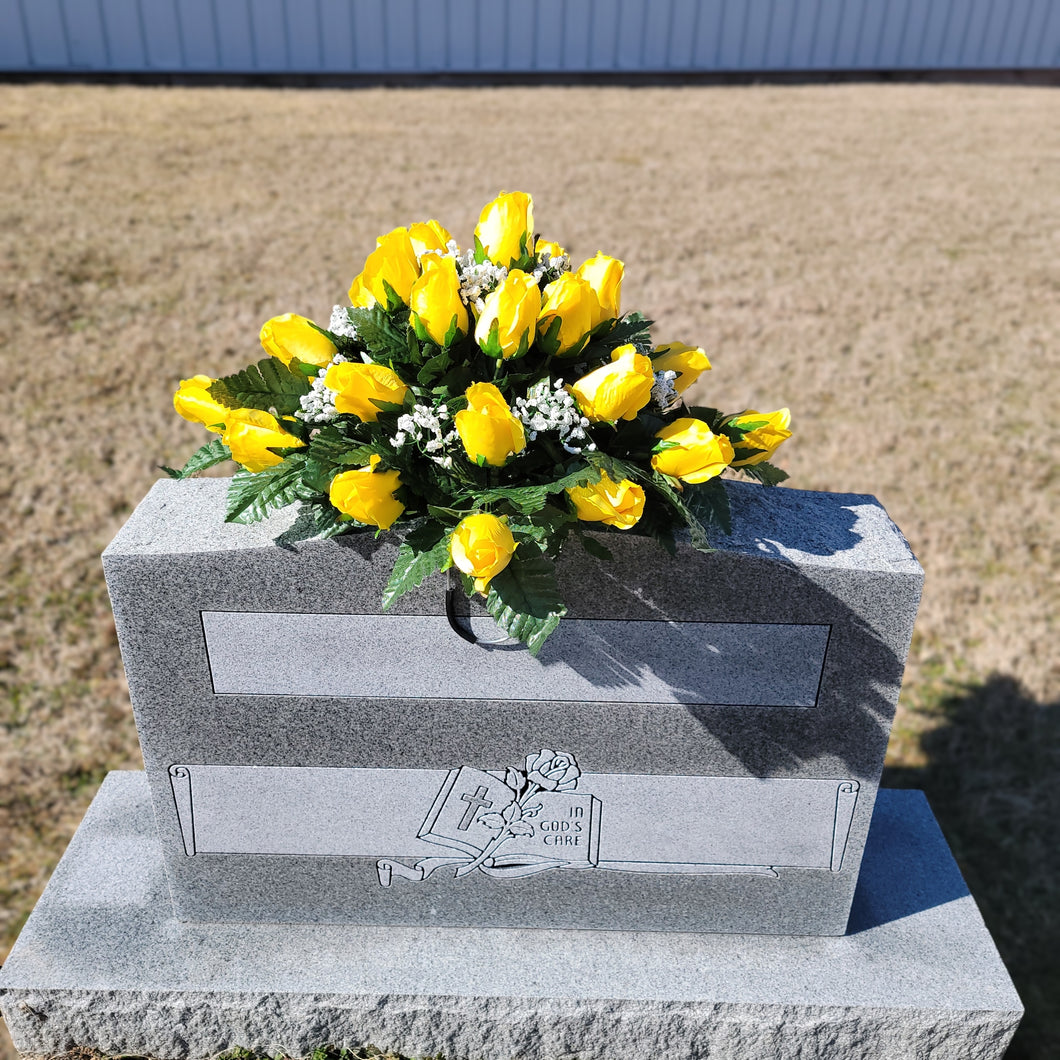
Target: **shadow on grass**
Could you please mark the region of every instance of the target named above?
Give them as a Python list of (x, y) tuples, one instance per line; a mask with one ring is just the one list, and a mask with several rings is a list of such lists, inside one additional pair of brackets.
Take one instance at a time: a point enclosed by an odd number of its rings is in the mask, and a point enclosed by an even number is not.
[(924, 790), (1027, 1010), (1005, 1060), (1054, 1060), (1060, 1053), (1060, 846), (1056, 823), (1060, 802), (1060, 702), (1042, 703), (1028, 696), (1013, 678), (999, 676), (944, 694), (927, 709), (940, 723), (919, 738), (928, 764), (917, 767), (890, 767), (884, 771), (882, 786), (917, 788)]

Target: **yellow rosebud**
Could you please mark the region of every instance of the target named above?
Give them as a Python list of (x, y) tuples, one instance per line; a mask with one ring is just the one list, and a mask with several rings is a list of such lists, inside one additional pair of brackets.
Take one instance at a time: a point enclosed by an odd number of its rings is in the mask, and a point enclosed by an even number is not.
[(447, 347), (467, 335), (469, 328), (469, 316), (460, 296), (460, 283), (454, 258), (440, 257), (432, 253), (422, 258), (424, 271), (412, 286), (409, 299), (410, 321), (419, 339), (429, 340), (441, 347)]
[(369, 308), (377, 303), (370, 290), (365, 286), (364, 279), (364, 274), (363, 272), (353, 279), (348, 294), (352, 306), (364, 308)]
[(714, 434), (707, 423), (694, 418), (680, 418), (669, 424), (655, 435), (661, 441), (655, 447), (651, 462), (653, 467), (661, 473), (691, 483), (703, 483), (717, 476), (733, 461), (733, 448), (728, 438)]
[(629, 529), (635, 525), (643, 513), (645, 502), (645, 493), (641, 486), (628, 479), (616, 483), (603, 471), (599, 481), (582, 487), (569, 488), (566, 492), (574, 504), (579, 519), (586, 521), (599, 521), (623, 530)]
[(593, 323), (594, 328), (604, 321), (617, 319), (620, 315), (621, 286), (624, 273), (624, 266), (623, 262), (598, 252), (594, 257), (587, 260), (578, 269), (576, 275), (589, 283), (597, 297), (599, 308)]
[(266, 411), (254, 409), (228, 409), (222, 441), (230, 450), (233, 459), (247, 470), (255, 473), (282, 462), (282, 457), (269, 450), (275, 448), (293, 448), (305, 446), (303, 441), (283, 430), (275, 417)]
[(516, 543), (505, 518), (486, 513), (477, 513), (464, 518), (453, 531), (450, 540), (450, 553), (454, 564), (465, 574), (475, 578), (475, 587), (478, 592), (485, 593), (490, 580), (508, 565), (516, 548)]
[(340, 473), (332, 480), (329, 491), (329, 499), (334, 507), (358, 522), (387, 530), (405, 509), (404, 504), (392, 495), (401, 485), (398, 470), (375, 471), (381, 459), (378, 455), (372, 455), (368, 466)]
[(408, 233), (414, 252), (419, 257), (430, 252), (446, 252), (448, 243), (452, 238), (451, 234), (436, 220), (431, 219), (425, 222), (419, 222), (412, 224), (408, 227)]
[(471, 385), (465, 392), (469, 407), (456, 413), (454, 423), (469, 459), (478, 464), (503, 465), (510, 456), (522, 451), (525, 446), (525, 434), (522, 422), (511, 413), (507, 403), (495, 384), (479, 382)]
[(482, 350), (490, 357), (507, 359), (524, 355), (534, 341), (536, 325), (541, 306), (541, 293), (533, 276), (520, 270), (511, 270), (505, 278), (486, 298), (475, 328), (475, 339)]
[[(367, 258), (364, 269), (359, 279), (364, 290), (355, 291), (353, 286), (350, 291), (351, 301), (358, 305), (364, 305), (365, 292), (376, 302), (388, 307), (387, 285), (391, 288), (398, 301), (407, 305), (413, 284), (420, 274), (420, 266), (407, 230), (402, 226), (379, 238), (377, 248)], [(361, 301), (354, 300), (355, 293)]]
[(289, 366), (293, 357), (305, 363), (325, 367), (338, 350), (333, 342), (314, 328), (308, 319), (296, 314), (288, 313), (269, 319), (261, 328), (260, 341), (265, 351)]
[(346, 362), (329, 367), (325, 380), (325, 386), (336, 392), (335, 406), (338, 413), (353, 413), (365, 422), (376, 422), (380, 411), (375, 402), (399, 404), (403, 402), (408, 389), (397, 374), (384, 365), (355, 362)]
[(670, 343), (656, 346), (652, 360), (655, 372), (675, 371), (678, 377), (672, 382), (678, 394), (682, 393), (695, 382), (703, 371), (710, 370), (711, 366), (704, 350), (698, 347), (693, 347), (680, 343)]
[(589, 373), (569, 388), (585, 416), (595, 422), (623, 419), (632, 420), (650, 399), (654, 378), (651, 361), (648, 357), (637, 352), (635, 346), (628, 344), (617, 348), (612, 353), (612, 362)]
[(556, 356), (576, 355), (585, 347), (600, 311), (599, 302), (589, 282), (573, 273), (566, 272), (545, 287), (543, 301), (537, 327), (540, 344), (549, 355)]
[(500, 266), (510, 267), (530, 253), (529, 248), (533, 246), (533, 205), (531, 196), (522, 192), (502, 193), (483, 208), (478, 224), (475, 229), (475, 236), (491, 262)]
[(546, 253), (552, 259), (558, 258), (566, 256), (566, 251), (562, 246), (555, 242), (546, 240), (542, 238), (538, 238), (535, 245), (535, 255), (539, 260), (543, 259)]
[(185, 380), (181, 380), (173, 401), (175, 409), (180, 416), (191, 422), (199, 423), (215, 433), (221, 433), (224, 429), (224, 423), (231, 410), (215, 401), (208, 393), (208, 388), (216, 380), (204, 375), (197, 375)]
[(735, 446), (736, 459), (732, 460), (733, 466), (747, 466), (757, 464), (769, 459), (782, 442), (791, 437), (790, 424), (790, 413), (787, 407), (770, 413), (762, 413), (752, 410), (747, 411), (729, 421), (730, 426), (745, 427), (752, 424), (756, 425)]

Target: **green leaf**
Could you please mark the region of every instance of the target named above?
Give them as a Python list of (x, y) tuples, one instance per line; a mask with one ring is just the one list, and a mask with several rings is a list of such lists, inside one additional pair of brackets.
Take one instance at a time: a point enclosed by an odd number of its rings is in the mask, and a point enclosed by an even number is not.
[[(426, 524), (418, 535), (410, 535), (401, 544), (389, 579), (383, 593), (382, 604), (384, 610), (405, 593), (419, 586), (427, 577), (446, 568), (450, 561), (448, 537), (443, 527), (433, 524)], [(432, 535), (435, 540), (424, 548)]]
[(395, 314), (400, 321), (395, 321), (394, 317), (379, 305), (368, 308), (352, 308), (347, 312), (358, 333), (358, 337), (375, 360), (383, 362), (392, 361), (403, 363), (409, 359), (409, 351), (407, 335), (408, 331), (407, 325), (400, 322), (401, 314)]
[[(742, 466), (737, 469), (745, 475), (768, 486), (775, 486), (789, 478), (788, 473), (766, 461), (757, 464)], [(745, 458), (763, 450), (744, 450), (736, 449), (736, 459)]]
[(749, 420), (746, 422), (737, 423), (731, 420), (724, 425), (727, 431), (739, 438), (753, 431), (769, 425), (769, 420), (766, 418), (758, 420)]
[(290, 370), (299, 374), (305, 377), (311, 382), (317, 375), (321, 367), (311, 363), (301, 361), (293, 356), (288, 366)]
[(276, 543), (282, 547), (295, 542), (316, 538), (330, 538), (354, 529), (358, 529), (357, 525), (344, 518), (341, 513), (325, 500), (320, 499), (315, 501), (303, 501), (293, 524), (275, 539)]
[(499, 319), (495, 319), (491, 324), (488, 336), (485, 344), (480, 345), (482, 352), (495, 360), (503, 359), (503, 351), (499, 339)]
[(687, 486), (683, 498), (686, 506), (704, 526), (716, 525), (722, 529), (724, 533), (731, 534), (731, 513), (728, 496), (723, 481), (719, 478), (714, 478), (705, 483)]
[(456, 339), (459, 332), (459, 325), (458, 314), (454, 313), (445, 334), (443, 344), (443, 348), (448, 350)]
[(470, 513), (468, 510), (461, 510), (430, 504), (428, 504), (428, 511), (430, 515), (442, 521), (443, 524), (448, 525), (457, 523)]
[(692, 546), (700, 551), (707, 552), (714, 551), (709, 542), (705, 529), (697, 516), (684, 502), (681, 496), (666, 479), (663, 475), (657, 472), (652, 475), (651, 484), (654, 488), (667, 502), (689, 529)]
[(208, 389), (210, 396), (219, 403), (230, 408), (250, 408), (262, 410), (275, 409), (278, 415), (289, 415), (301, 409), (299, 397), (311, 391), (310, 382), (299, 372), (293, 371), (276, 358), (267, 357), (239, 372), (216, 380)]
[(542, 349), (550, 356), (556, 356), (560, 347), (559, 336), (562, 325), (562, 319), (557, 314), (550, 322), (545, 332), (538, 335), (537, 340), (537, 346)]
[[(597, 451), (585, 455), (592, 466), (599, 471), (605, 471), (612, 480), (616, 482), (627, 479), (644, 483), (649, 483), (653, 480), (648, 473), (634, 465), (610, 456), (604, 452)], [(598, 481), (597, 477), (591, 481)]]
[[(323, 334), (344, 354), (355, 354), (358, 348), (358, 341), (357, 337), (344, 334), (337, 334), (310, 321), (312, 327)], [(351, 313), (355, 307), (345, 307), (346, 319), (350, 324), (354, 323)], [(315, 375), (318, 366), (312, 366), (314, 370), (312, 374)]]
[(632, 343), (640, 352), (649, 354), (654, 350), (650, 334), (650, 328), (653, 322), (635, 311), (621, 318), (608, 330), (602, 333), (594, 333), (582, 356), (589, 360), (599, 359), (604, 360), (608, 359), (610, 352), (620, 346)]
[(396, 416), (400, 415), (404, 411), (405, 405), (393, 402), (387, 402), (382, 400), (370, 399), (372, 405), (376, 407), (380, 413)]
[(476, 264), (481, 264), (486, 261), (487, 256), (484, 248), (477, 234), (474, 234), (474, 259)]
[(586, 552), (595, 558), (608, 561), (613, 559), (612, 553), (603, 545), (595, 539), (585, 534), (579, 534), (579, 539)]
[(549, 495), (561, 493), (568, 489), (599, 481), (600, 475), (598, 468), (590, 466), (583, 466), (549, 483), (527, 486), (511, 486), (489, 489), (473, 495), (475, 506), (480, 507), (497, 502), (506, 502), (519, 512), (529, 514), (539, 511), (545, 504)]
[(548, 636), (558, 625), (566, 611), (556, 583), (553, 564), (534, 547), (521, 546), (505, 569), (491, 579), (486, 604), (487, 609), (496, 622), (509, 635), (527, 644), (532, 655), (537, 655)]
[(556, 555), (566, 538), (571, 527), (577, 523), (577, 517), (569, 511), (548, 504), (532, 514), (524, 513), (509, 520), (509, 528), (518, 540), (530, 540), (541, 550)]
[[(357, 436), (351, 437), (344, 428), (331, 423), (314, 431), (308, 441), (308, 447), (301, 451), (306, 457), (331, 468), (368, 465), (371, 455), (392, 456), (393, 450), (386, 437), (379, 434), (371, 434), (366, 441)], [(361, 435), (369, 431), (375, 426), (357, 422), (352, 429)]]
[(198, 449), (188, 460), (181, 469), (177, 470), (163, 465), (160, 469), (167, 473), (171, 478), (180, 479), (185, 479), (198, 472), (231, 458), (230, 450), (222, 442), (219, 438), (215, 438)]
[(714, 433), (722, 433), (722, 427), (726, 417), (716, 408), (701, 406), (690, 406), (681, 414), (696, 418), (706, 422)]
[(424, 387), (433, 386), (437, 381), (452, 365), (452, 359), (447, 349), (439, 352), (428, 359), (417, 374), (417, 384)]
[(301, 479), (306, 459), (300, 454), (288, 457), (282, 462), (260, 472), (252, 473), (242, 469), (234, 476), (228, 490), (225, 522), (252, 523), (265, 518), (270, 511), (284, 507), (299, 500), (316, 499), (316, 494), (305, 487)]
[(387, 310), (392, 311), (401, 308), (404, 303), (393, 287), (383, 278), (382, 283), (387, 305)]

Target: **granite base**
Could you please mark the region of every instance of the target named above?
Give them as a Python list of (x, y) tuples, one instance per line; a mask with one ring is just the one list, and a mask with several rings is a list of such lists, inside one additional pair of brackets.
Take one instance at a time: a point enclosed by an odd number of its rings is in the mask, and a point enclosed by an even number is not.
[(180, 923), (173, 915), (144, 773), (110, 773), (0, 974), (0, 1005), (18, 1050), (34, 1058), (79, 1048), (163, 1058), (207, 1057), (237, 1045), (300, 1056), (320, 1044), (375, 1045), (410, 1055), (509, 1060), (684, 1057), (876, 1060), (990, 1060), (1002, 1056), (1023, 1012), (1018, 997), (921, 792), (881, 790), (878, 797), (847, 936), (837, 938), (551, 930), (358, 927), (329, 925)]

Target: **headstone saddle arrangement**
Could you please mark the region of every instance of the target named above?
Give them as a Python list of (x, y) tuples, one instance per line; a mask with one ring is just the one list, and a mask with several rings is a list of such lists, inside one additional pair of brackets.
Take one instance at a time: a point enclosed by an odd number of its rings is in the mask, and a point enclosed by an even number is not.
[(533, 202), (524, 192), (503, 193), (483, 209), (471, 249), (464, 252), (435, 219), (384, 234), (349, 289), (351, 307), (335, 306), (327, 329), (291, 312), (265, 322), (259, 337), (269, 357), (220, 380), (198, 375), (182, 382), (173, 402), (178, 413), (219, 435), (171, 475), (180, 479), (232, 458), (240, 466), (229, 491), (226, 519), (246, 523), (297, 501), (306, 534), (329, 536), (354, 530), (405, 531), (383, 599), (384, 607), (437, 571), (457, 572), (468, 594), (480, 593), (497, 624), (536, 653), (566, 612), (552, 562), (574, 536), (594, 555), (607, 558), (606, 547), (582, 531), (593, 524), (643, 532), (671, 547), (676, 528), (687, 528), (693, 547), (710, 551), (705, 526), (729, 524), (727, 497), (718, 476), (729, 467), (770, 486), (788, 477), (767, 460), (790, 434), (788, 409), (725, 415), (712, 408), (686, 408), (681, 396), (710, 365), (703, 349), (675, 342), (653, 347), (645, 317), (620, 311), (624, 263), (599, 252), (574, 271), (561, 246), (535, 236)]

